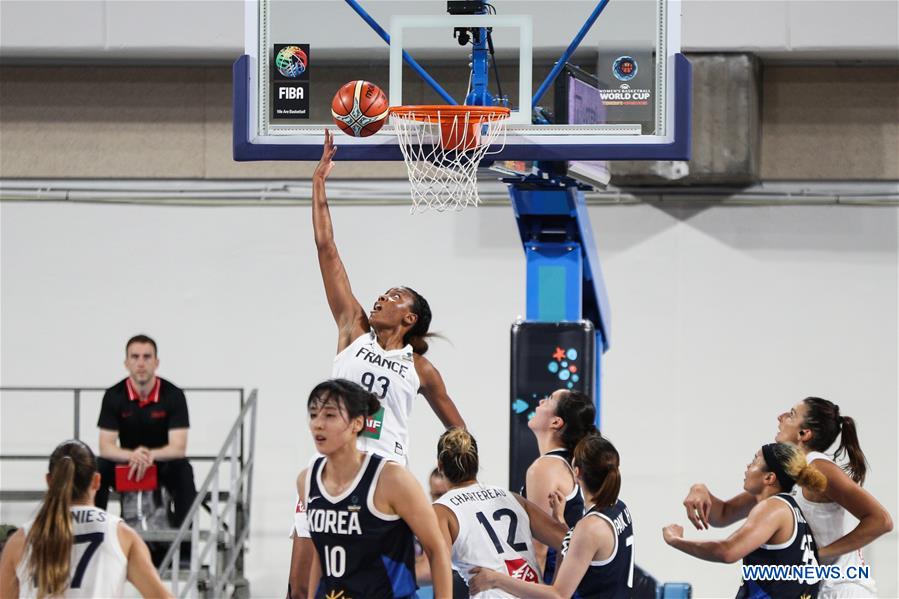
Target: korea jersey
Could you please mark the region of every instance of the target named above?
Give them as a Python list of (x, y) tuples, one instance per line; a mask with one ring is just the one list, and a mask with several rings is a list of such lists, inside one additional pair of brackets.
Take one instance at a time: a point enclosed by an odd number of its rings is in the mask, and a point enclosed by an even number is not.
[(307, 472), (306, 489), (306, 511), (310, 533), (320, 561), (322, 576), (315, 596), (320, 599), (332, 598), (349, 599), (367, 598), (372, 599), (413, 597), (417, 588), (414, 573), (414, 556), (413, 535), (406, 523), (397, 515), (389, 515), (379, 512), (374, 504), (374, 495), (379, 477), (387, 460), (375, 454), (367, 453), (356, 479), (336, 498), (328, 494), (321, 477), (327, 458), (321, 456)]
[[(633, 597), (634, 536), (632, 519), (628, 507), (619, 499), (614, 506), (598, 509), (594, 506), (587, 511), (583, 518), (594, 517), (602, 518), (610, 524), (615, 535), (615, 545), (610, 557), (604, 560), (592, 561), (573, 595), (573, 599), (591, 599), (608, 598), (623, 599)], [(574, 528), (571, 528), (563, 541), (562, 556), (566, 555)]]
[[(528, 515), (510, 491), (497, 487), (474, 484), (469, 486), (450, 490), (434, 503), (448, 507), (455, 515), (459, 526), (458, 535), (452, 546), (452, 566), (467, 583), (471, 576), (470, 570), (475, 567), (487, 568), (529, 582), (538, 583), (538, 569), (534, 552)], [(472, 597), (515, 597), (499, 589), (491, 589)]]
[[(774, 545), (765, 543), (742, 559), (744, 566), (759, 565), (818, 566), (817, 547), (812, 532), (794, 498), (785, 492), (772, 496), (773, 500), (783, 501), (789, 505), (793, 514), (793, 533), (786, 542)], [(744, 579), (736, 595), (737, 599), (778, 599), (782, 597), (813, 599), (818, 596), (820, 582), (816, 580), (799, 579), (795, 580), (750, 580)]]
[[(127, 559), (118, 540), (117, 524), (121, 519), (93, 506), (80, 505), (71, 507), (74, 541), (71, 552), (69, 588), (64, 593), (64, 598), (123, 597), (127, 571)], [(30, 545), (26, 544), (25, 554), (15, 570), (20, 586), (19, 598), (37, 598), (37, 590), (28, 572), (28, 562), (30, 555)], [(33, 524), (33, 519), (23, 526), (23, 532), (27, 535)]]
[(372, 451), (406, 466), (409, 446), (409, 425), (413, 404), (420, 386), (420, 381), (414, 365), (414, 357), (411, 344), (401, 349), (386, 351), (379, 345), (374, 330), (361, 335), (335, 357), (331, 377), (346, 379), (357, 383), (377, 396), (383, 407), (374, 415), (366, 418), (365, 428), (359, 438), (357, 445), (361, 451)]
[[(573, 489), (565, 498), (565, 504), (563, 510), (563, 517), (566, 525), (571, 529), (584, 516), (584, 502), (582, 492), (576, 480), (571, 464), (572, 454), (565, 448), (548, 451), (537, 459), (557, 459), (563, 461), (571, 473), (574, 484)], [(548, 546), (543, 575), (543, 582), (551, 585), (554, 579), (557, 559), (557, 551), (553, 548)], [(522, 495), (527, 497), (526, 486), (522, 488)]]

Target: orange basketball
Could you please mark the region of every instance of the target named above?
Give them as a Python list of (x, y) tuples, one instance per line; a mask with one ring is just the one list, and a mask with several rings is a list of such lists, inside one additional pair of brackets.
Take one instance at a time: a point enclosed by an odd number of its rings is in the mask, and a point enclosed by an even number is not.
[(358, 80), (346, 83), (337, 92), (332, 101), (332, 116), (335, 123), (344, 133), (356, 137), (366, 137), (374, 134), (382, 127), (386, 120), (389, 105), (386, 95), (379, 87), (370, 82)]

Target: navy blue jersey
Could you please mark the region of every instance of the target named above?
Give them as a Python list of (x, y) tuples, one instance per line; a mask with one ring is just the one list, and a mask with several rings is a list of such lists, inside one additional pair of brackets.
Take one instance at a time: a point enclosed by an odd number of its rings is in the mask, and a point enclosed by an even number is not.
[[(584, 516), (584, 502), (581, 490), (575, 478), (573, 490), (567, 495), (563, 513), (563, 517), (566, 525), (571, 528)], [(556, 568), (557, 557), (555, 548), (549, 547), (547, 551), (545, 567), (543, 573), (543, 581), (547, 584), (552, 584)], [(563, 460), (571, 470), (571, 454), (566, 448), (560, 448), (546, 452), (542, 457), (550, 457)], [(522, 496), (527, 497), (526, 486), (522, 486)], [(572, 477), (574, 480), (574, 474), (572, 469)]]
[[(785, 492), (772, 496), (787, 503), (793, 512), (794, 527), (792, 536), (787, 542), (776, 545), (764, 544), (743, 558), (744, 566), (756, 565), (761, 566), (769, 565), (794, 566), (818, 566), (816, 544), (810, 528), (794, 498)], [(737, 599), (778, 599), (782, 597), (813, 599), (818, 596), (820, 581), (796, 580), (748, 580), (744, 579), (737, 593)]]
[(376, 454), (367, 454), (355, 481), (339, 496), (333, 497), (328, 494), (321, 480), (321, 472), (328, 458), (318, 457), (308, 472), (306, 484), (307, 494), (306, 508), (311, 537), (319, 557), (322, 575), (315, 597), (368, 598), (388, 598), (413, 596), (417, 588), (414, 573), (414, 549), (412, 532), (399, 516), (382, 514), (374, 507), (374, 496), (379, 476), (387, 461)]
[[(600, 509), (592, 507), (583, 517), (599, 517), (609, 522), (615, 534), (616, 542), (611, 556), (605, 560), (591, 562), (576, 590), (573, 599), (597, 599), (601, 598), (630, 599), (633, 593), (634, 537), (632, 519), (627, 506), (619, 499), (614, 506)], [(565, 537), (562, 548), (563, 558), (567, 552), (573, 530), (572, 528)]]

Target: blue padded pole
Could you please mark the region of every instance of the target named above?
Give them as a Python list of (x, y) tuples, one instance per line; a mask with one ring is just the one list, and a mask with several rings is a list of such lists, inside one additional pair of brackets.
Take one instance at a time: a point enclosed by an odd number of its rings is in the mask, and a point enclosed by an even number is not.
[(564, 66), (564, 65), (573, 54), (596, 20), (609, 2), (609, 0), (601, 0), (597, 5), (574, 39), (559, 59), (550, 73), (541, 85), (535, 94), (532, 100), (532, 106), (537, 106), (538, 102), (546, 92)]
[[(493, 98), (488, 89), (489, 72), (488, 59), (487, 28), (478, 28), (479, 34), (478, 41), (472, 43), (471, 68), (471, 90), (464, 102), (468, 105), (488, 106), (493, 105)], [(479, 14), (484, 14), (487, 10), (485, 2), (482, 7)]]
[[(432, 76), (431, 76), (404, 50), (402, 54), (405, 62), (429, 85), (449, 104), (454, 105), (458, 104), (450, 94), (440, 86)], [(365, 10), (356, 0), (344, 0), (387, 44), (390, 44), (390, 36)]]

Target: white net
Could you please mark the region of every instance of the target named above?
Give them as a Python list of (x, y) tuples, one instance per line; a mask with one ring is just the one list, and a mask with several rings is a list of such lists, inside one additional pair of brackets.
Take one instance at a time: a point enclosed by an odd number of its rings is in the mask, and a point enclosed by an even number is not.
[(458, 210), (478, 205), (477, 168), (484, 156), (501, 151), (505, 144), (508, 109), (491, 107), (443, 106), (412, 107), (391, 109), (391, 123), (399, 139), (399, 143), (409, 173), (413, 213), (430, 209), (439, 211)]

